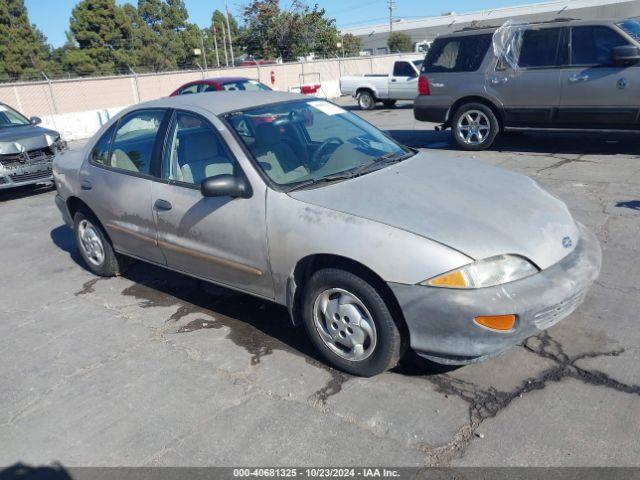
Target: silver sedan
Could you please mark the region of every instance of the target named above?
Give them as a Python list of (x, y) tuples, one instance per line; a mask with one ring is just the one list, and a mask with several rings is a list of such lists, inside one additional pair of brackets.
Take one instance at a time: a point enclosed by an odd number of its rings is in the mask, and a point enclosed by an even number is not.
[(568, 316), (580, 305), (601, 267), (600, 246), (592, 234), (570, 216), (567, 206), (527, 177), (469, 160), (449, 160), (402, 146), (363, 120), (329, 102), (276, 92), (224, 92), (171, 98), (140, 104), (121, 113), (95, 135), (82, 152), (66, 152), (54, 161), (54, 176), (58, 192), (56, 202), (67, 224), (74, 229), (78, 247), (88, 267), (99, 276), (117, 275), (125, 257), (131, 257), (286, 305), (295, 324), (302, 324), (320, 353), (331, 365), (356, 375), (372, 376), (395, 366), (408, 349), (439, 363), (464, 364), (492, 357)]

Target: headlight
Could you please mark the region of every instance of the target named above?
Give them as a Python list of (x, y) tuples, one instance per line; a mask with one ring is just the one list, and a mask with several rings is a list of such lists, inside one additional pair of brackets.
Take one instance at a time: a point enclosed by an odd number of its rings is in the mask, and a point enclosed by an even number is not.
[(450, 288), (469, 289), (489, 287), (507, 283), (522, 279), (535, 274), (539, 272), (538, 268), (524, 258), (514, 255), (501, 255), (473, 263), (451, 272), (433, 278), (422, 283), (424, 285), (436, 287)]

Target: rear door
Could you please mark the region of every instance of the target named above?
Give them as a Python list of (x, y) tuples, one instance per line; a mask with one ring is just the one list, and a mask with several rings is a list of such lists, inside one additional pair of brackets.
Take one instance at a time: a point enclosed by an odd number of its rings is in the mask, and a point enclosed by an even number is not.
[(273, 286), (268, 262), (266, 235), (265, 201), (266, 185), (255, 183), (252, 198), (204, 197), (199, 187), (204, 179), (220, 175), (244, 175), (242, 168), (218, 129), (224, 128), (222, 123), (216, 119), (211, 121), (204, 116), (191, 112), (175, 111), (169, 127), (163, 157), (162, 180), (153, 184), (152, 197), (153, 213), (156, 219), (159, 246), (166, 257), (168, 266), (179, 271), (265, 297), (273, 298)]
[(392, 74), (389, 78), (389, 98), (396, 100), (411, 100), (415, 98), (417, 91), (418, 76), (419, 74), (411, 62), (405, 61), (396, 61), (393, 70)]
[(494, 71), (487, 78), (486, 89), (488, 94), (503, 103), (505, 125), (511, 127), (550, 127), (554, 119), (554, 114), (560, 103), (561, 66), (564, 61), (565, 32), (563, 28), (540, 27), (523, 31), (517, 69), (510, 68), (499, 59)]
[(157, 177), (157, 158), (162, 146), (161, 133), (168, 118), (166, 109), (145, 109), (129, 113), (102, 135), (91, 152), (88, 161), (84, 163), (79, 175), (82, 198), (97, 216), (107, 231), (117, 251), (159, 264), (165, 264), (164, 257), (157, 244), (155, 224), (151, 203), (152, 184)]
[(632, 44), (621, 33), (610, 26), (601, 25), (571, 27), (570, 56), (570, 65), (563, 73), (561, 106), (559, 111), (558, 120), (563, 127), (606, 129), (619, 129), (637, 127), (637, 119), (640, 106), (640, 68), (637, 64), (630, 66), (615, 66), (612, 61), (612, 48)]

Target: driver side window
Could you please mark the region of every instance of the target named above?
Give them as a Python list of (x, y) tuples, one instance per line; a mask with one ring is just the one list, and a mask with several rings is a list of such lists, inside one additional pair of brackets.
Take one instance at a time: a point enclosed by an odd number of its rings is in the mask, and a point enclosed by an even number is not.
[(199, 185), (204, 179), (215, 176), (227, 174), (231, 175), (235, 173), (236, 165), (235, 161), (226, 147), (223, 140), (211, 125), (204, 119), (187, 113), (177, 112), (170, 128), (169, 138), (163, 161), (163, 179), (194, 185)]

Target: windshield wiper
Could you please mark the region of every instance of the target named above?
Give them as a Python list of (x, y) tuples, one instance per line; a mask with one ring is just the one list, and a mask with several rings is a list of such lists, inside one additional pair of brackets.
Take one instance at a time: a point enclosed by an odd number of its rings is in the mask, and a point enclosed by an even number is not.
[(345, 180), (353, 178), (353, 174), (349, 173), (342, 173), (338, 174), (316, 179), (311, 179), (298, 184), (287, 191), (288, 193), (304, 189), (310, 187), (322, 184)]
[(373, 162), (362, 165), (352, 172), (352, 177), (357, 177), (373, 171), (378, 170), (384, 167), (384, 165), (401, 162), (415, 155), (416, 154), (412, 151), (403, 154), (399, 154), (396, 152), (391, 152), (375, 159)]

